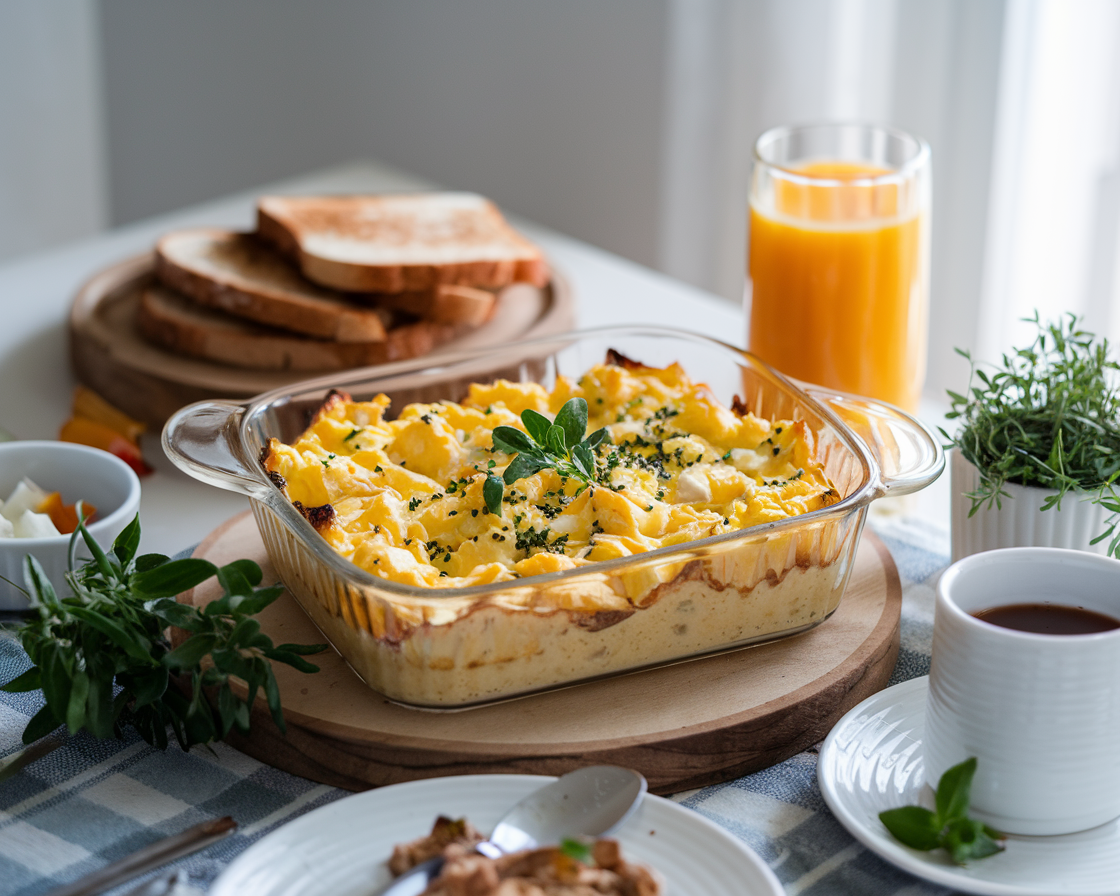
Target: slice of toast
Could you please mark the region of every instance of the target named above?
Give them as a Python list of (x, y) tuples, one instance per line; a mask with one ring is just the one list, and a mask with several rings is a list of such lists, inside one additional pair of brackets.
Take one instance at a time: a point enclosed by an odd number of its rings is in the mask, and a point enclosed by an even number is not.
[(326, 371), (379, 364), (421, 356), (471, 328), (461, 325), (439, 324), (428, 321), (405, 323), (390, 327), (384, 340), (376, 342), (337, 342), (307, 337), (259, 324), (203, 306), (161, 284), (144, 290), (137, 315), (137, 328), (146, 340), (178, 354), (214, 361), (237, 367), (265, 370)]
[(489, 320), (493, 314), (497, 303), (497, 296), (494, 291), (459, 285), (442, 285), (432, 289), (416, 292), (368, 294), (380, 307), (408, 313), (438, 323), (460, 323), (477, 327)]
[(202, 304), (269, 326), (302, 334), (342, 342), (369, 343), (386, 340), (384, 315), (377, 309), (355, 301), (338, 292), (307, 281), (289, 261), (253, 235), (215, 229), (193, 229), (172, 232), (158, 241), (156, 251), (156, 273), (161, 282)]
[(366, 196), (264, 197), (258, 200), (258, 233), (294, 260), (310, 280), (345, 291), (391, 293), (428, 290), (444, 283), (496, 289), (521, 280), (543, 288), (548, 278), (548, 266), (540, 249), (509, 226), (493, 202), (468, 192)]

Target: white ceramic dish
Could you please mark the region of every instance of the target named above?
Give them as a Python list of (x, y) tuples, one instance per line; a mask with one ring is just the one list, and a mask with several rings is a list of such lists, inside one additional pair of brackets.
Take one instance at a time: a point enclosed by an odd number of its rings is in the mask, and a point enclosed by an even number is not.
[[(208, 896), (327, 896), (367, 896), (390, 881), (386, 861), (394, 844), (426, 834), (437, 814), (467, 818), (487, 832), (515, 802), (554, 778), (516, 775), (475, 775), (421, 780), (360, 793), (322, 807), (274, 831), (240, 855), (212, 885)], [(638, 810), (614, 835), (621, 843), (624, 857), (656, 867), (667, 881), (666, 896), (782, 896), (783, 891), (776, 877), (759, 857), (728, 832), (694, 812), (662, 798), (647, 794)]]
[[(97, 508), (96, 517), (88, 528), (99, 544), (106, 549), (138, 512), (141, 492), (138, 477), (127, 464), (105, 451), (73, 443), (49, 441), (13, 441), (0, 444), (0, 497), (7, 498), (23, 477), (27, 477), (48, 492), (58, 491), (67, 505), (82, 500)], [(57, 590), (65, 589), (64, 575), (68, 568), (69, 534), (44, 538), (0, 538), (0, 575), (23, 587), (23, 559), (28, 554), (34, 555)], [(27, 606), (26, 596), (5, 582), (0, 582), (0, 610), (22, 609)], [(83, 543), (77, 552), (78, 564), (90, 556)]]
[(824, 743), (819, 759), (818, 778), (824, 798), (837, 818), (857, 840), (884, 859), (921, 878), (959, 891), (987, 896), (1117, 896), (1120, 892), (1120, 819), (1080, 833), (1057, 836), (1010, 836), (1004, 853), (962, 866), (954, 866), (943, 851), (921, 852), (905, 847), (893, 838), (878, 819), (879, 811), (917, 802), (932, 808), (932, 791), (926, 787), (922, 745), (929, 678), (922, 677), (886, 689), (855, 707), (838, 722)]
[(972, 500), (965, 496), (979, 488), (980, 478), (978, 469), (955, 449), (949, 453), (952, 496), (951, 511), (952, 562), (974, 554), (995, 549), (1032, 546), (1074, 549), (1102, 555), (1107, 554), (1108, 538), (1094, 545), (1090, 541), (1106, 529), (1107, 511), (1076, 492), (1068, 493), (1059, 507), (1041, 511), (1042, 504), (1057, 492), (1050, 489), (1006, 483), (1003, 490), (1010, 496), (1001, 498), (1001, 506), (984, 506), (971, 516)]

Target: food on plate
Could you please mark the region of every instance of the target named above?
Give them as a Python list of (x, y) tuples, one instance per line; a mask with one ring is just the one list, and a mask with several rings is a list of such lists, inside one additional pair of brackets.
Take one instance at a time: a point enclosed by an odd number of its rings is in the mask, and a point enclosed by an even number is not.
[(142, 456), (139, 440), (146, 427), (114, 407), (90, 389), (79, 385), (75, 390), (72, 406), (72, 416), (60, 428), (59, 441), (81, 444), (107, 451), (128, 464), (138, 475), (143, 476), (153, 472)]
[[(292, 535), (271, 552), (279, 572), (311, 617), (366, 682), (389, 695), (424, 705), (460, 705), (667, 661), (803, 630), (827, 618), (839, 602), (850, 566), (839, 562), (857, 533), (836, 516), (816, 514), (800, 527), (782, 524), (840, 501), (815, 452), (815, 437), (804, 421), (761, 419), (738, 402), (728, 410), (678, 365), (652, 369), (614, 353), (577, 380), (559, 377), (554, 388), (504, 381), (472, 385), (463, 401), (408, 405), (395, 420), (385, 419), (390, 401), (383, 395), (358, 403), (332, 393), (305, 433), (290, 446), (272, 438), (261, 455), (268, 476), (333, 550), (370, 575), (369, 586), (336, 588), (289, 556)], [(267, 518), (258, 517), (267, 541), (280, 537)], [(564, 406), (586, 407), (584, 421)], [(757, 537), (735, 536), (755, 526)]]
[(492, 859), (473, 851), (473, 846), (484, 838), (464, 819), (453, 820), (440, 816), (427, 837), (395, 847), (388, 866), (396, 876), (429, 859), (442, 854), (446, 860), (439, 875), (423, 892), (423, 896), (659, 896), (664, 891), (660, 876), (653, 869), (623, 860), (618, 842), (605, 837), (590, 843), (569, 839), (560, 845), (519, 851)]
[(370, 196), (263, 197), (258, 201), (258, 232), (296, 262), (305, 275), (313, 281), (347, 291), (396, 293), (427, 289), (444, 283), (497, 288), (522, 280), (543, 287), (548, 277), (547, 264), (540, 249), (508, 225), (495, 205), (483, 197), (468, 193), (430, 193)]
[(466, 818), (454, 819), (442, 815), (437, 817), (429, 834), (412, 841), (395, 845), (388, 863), (390, 871), (397, 876), (424, 862), (443, 854), (446, 848), (453, 844), (469, 849), (486, 838)]
[[(766, 420), (722, 407), (678, 365), (658, 369), (610, 362), (593, 368), (577, 381), (561, 377), (551, 392), (534, 383), (472, 384), (465, 401), (408, 405), (395, 420), (384, 419), (390, 401), (382, 394), (367, 402), (353, 402), (336, 393), (322, 408), (310, 428), (291, 446), (272, 440), (264, 465), (332, 547), (368, 573), (414, 586), (463, 587), (558, 572), (788, 518), (834, 503), (838, 496), (813, 455), (813, 441), (804, 422)], [(589, 476), (573, 466), (543, 466), (526, 452), (516, 459), (501, 437), (512, 426), (523, 439), (535, 424), (547, 428), (572, 398), (586, 402), (585, 419), (572, 447), (594, 430), (599, 441), (587, 454)], [(487, 498), (488, 480), (505, 473), (505, 485), (496, 507)]]
[[(24, 476), (5, 501), (0, 502), (0, 537), (15, 538), (43, 538), (72, 533), (78, 524), (78, 512), (75, 504), (64, 504), (59, 492), (48, 492), (28, 478)], [(83, 516), (88, 521), (94, 517), (96, 508), (85, 502), (82, 507)]]
[[(492, 202), (471, 194), (430, 193), (395, 196), (263, 197), (259, 203), (260, 232), (242, 233), (214, 228), (194, 228), (165, 234), (156, 245), (155, 282), (144, 287), (135, 312), (138, 331), (147, 342), (177, 354), (254, 370), (328, 371), (405, 360), (427, 354), (491, 321), (500, 308), (498, 291), (518, 281), (544, 286), (549, 274), (541, 251), (509, 226)], [(512, 325), (527, 307), (519, 295), (511, 294), (502, 306)]]
[(430, 289), (393, 294), (387, 293), (377, 295), (376, 300), (381, 307), (418, 315), (421, 319), (439, 323), (459, 323), (477, 326), (489, 320), (495, 309), (497, 296), (494, 291), (464, 285), (443, 284)]
[(421, 320), (391, 326), (384, 338), (372, 342), (342, 341), (319, 339), (267, 326), (194, 303), (188, 298), (162, 286), (152, 286), (143, 292), (137, 318), (138, 329), (149, 341), (163, 346), (177, 353), (216, 361), (233, 366), (262, 370), (327, 371), (379, 364), (421, 356), (462, 333), (467, 327)]
[(308, 281), (287, 261), (253, 235), (213, 229), (175, 231), (160, 239), (156, 247), (156, 273), (162, 283), (201, 305), (221, 309), (238, 318), (245, 318), (271, 327), (344, 343), (372, 343), (386, 340), (386, 316), (380, 309), (357, 303), (343, 294)]

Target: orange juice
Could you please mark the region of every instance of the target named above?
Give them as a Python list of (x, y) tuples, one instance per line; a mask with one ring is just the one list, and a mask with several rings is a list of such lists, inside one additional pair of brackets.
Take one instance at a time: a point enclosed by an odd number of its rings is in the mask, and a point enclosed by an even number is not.
[(853, 163), (813, 162), (784, 168), (789, 177), (776, 177), (765, 202), (752, 194), (748, 269), (751, 285), (749, 350), (791, 377), (881, 399), (915, 412), (925, 374), (928, 256), (926, 244), (927, 211), (912, 208), (888, 169)]

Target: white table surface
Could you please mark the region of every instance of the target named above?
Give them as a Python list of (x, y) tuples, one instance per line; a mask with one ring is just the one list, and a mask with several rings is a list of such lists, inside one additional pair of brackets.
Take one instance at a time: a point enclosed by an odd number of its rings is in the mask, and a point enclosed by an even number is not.
[[(253, 229), (255, 197), (264, 193), (369, 192), (434, 189), (436, 185), (374, 161), (361, 161), (253, 189), (147, 220), (0, 266), (0, 302), (5, 322), (0, 335), (0, 425), (19, 438), (56, 438), (61, 424), (68, 418), (74, 380), (68, 359), (66, 319), (74, 294), (91, 275), (109, 264), (151, 248), (158, 236), (177, 227), (206, 226)], [(514, 218), (514, 223), (541, 245), (573, 285), (580, 328), (629, 323), (646, 323), (686, 329), (739, 345), (745, 344), (745, 327), (742, 310), (705, 292), (614, 255), (532, 223)], [(246, 498), (199, 483), (174, 468), (162, 453), (157, 432), (151, 432), (143, 440), (144, 455), (156, 471), (142, 481), (143, 551), (173, 554), (198, 542), (220, 523), (248, 507)], [(948, 520), (947, 502), (937, 490), (916, 506), (928, 515)]]

